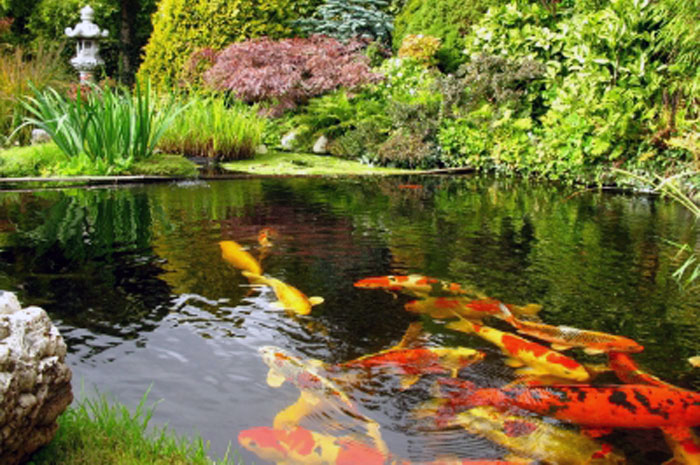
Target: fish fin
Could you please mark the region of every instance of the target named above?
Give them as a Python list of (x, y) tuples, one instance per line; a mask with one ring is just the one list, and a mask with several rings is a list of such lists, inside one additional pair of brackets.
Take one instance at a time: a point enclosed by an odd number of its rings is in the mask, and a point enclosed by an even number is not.
[(423, 326), (422, 322), (412, 322), (407, 329), (399, 343), (392, 348), (397, 350), (405, 348), (411, 346), (420, 336), (423, 330)]
[(502, 315), (503, 315), (503, 319), (511, 323), (512, 324), (514, 324), (513, 321), (516, 320), (515, 318), (509, 309), (501, 302), (499, 302), (499, 309)]
[(417, 375), (410, 375), (402, 376), (400, 381), (401, 389), (401, 390), (405, 390), (411, 387), (417, 382), (420, 380), (421, 376), (420, 374), (415, 374)]
[(372, 440), (376, 449), (385, 457), (388, 457), (390, 453), (387, 445), (383, 439), (380, 432), (380, 426), (375, 420), (371, 420), (366, 424), (366, 428), (368, 435)]
[(551, 346), (552, 349), (555, 350), (559, 351), (563, 351), (571, 349), (572, 346), (556, 343), (552, 343)]
[(515, 310), (519, 315), (534, 316), (538, 314), (543, 307), (539, 304), (531, 304), (533, 303), (522, 306), (515, 306)]
[(515, 374), (518, 376), (534, 377), (537, 376), (545, 376), (549, 374), (549, 373), (534, 368), (529, 366), (526, 366), (515, 370)]
[(435, 418), (442, 406), (446, 405), (448, 401), (445, 399), (435, 398), (424, 402), (420, 404), (412, 411), (411, 415), (414, 419), (419, 420), (430, 418)]
[(504, 361), (505, 365), (506, 365), (512, 368), (517, 368), (524, 367), (525, 363), (518, 359), (514, 358), (508, 358)]
[(272, 303), (271, 302), (271, 307), (275, 309), (282, 310), (286, 309), (287, 308), (282, 301), (276, 301)]
[(589, 438), (594, 439), (609, 435), (613, 432), (613, 428), (606, 428), (602, 427), (598, 428), (588, 427), (581, 427), (581, 433)]
[(303, 418), (314, 411), (314, 406), (308, 403), (302, 391), (302, 393), (297, 400), (297, 401), (279, 412), (274, 418), (273, 423), (273, 429), (286, 429), (296, 427)]
[(606, 364), (583, 364), (587, 372), (593, 377), (609, 372), (614, 371)]
[(455, 321), (448, 323), (445, 327), (449, 329), (466, 333), (474, 333), (475, 331), (473, 324), (467, 320), (460, 316), (461, 320), (459, 321)]
[(266, 381), (267, 381), (268, 386), (276, 388), (281, 387), (286, 380), (286, 378), (279, 374), (274, 370), (270, 369), (268, 373)]
[(605, 351), (599, 349), (595, 349), (587, 347), (583, 349), (584, 353), (588, 354), (589, 355), (597, 355), (605, 353)]
[(692, 366), (697, 368), (700, 367), (700, 356), (693, 356), (688, 359), (688, 361)]
[(241, 271), (242, 275), (246, 277), (249, 281), (251, 284), (268, 285), (267, 279), (263, 276), (259, 274), (253, 273), (249, 271), (245, 270)]
[(314, 296), (313, 297), (309, 297), (309, 301), (312, 306), (318, 305), (324, 302), (324, 297)]
[(516, 465), (531, 465), (534, 463), (531, 459), (511, 454), (506, 454), (503, 458), (505, 462), (509, 464)]
[(300, 399), (303, 399), (304, 402), (310, 406), (316, 407), (317, 405), (321, 403), (322, 399), (320, 398), (316, 395), (308, 391), (302, 390), (301, 392)]

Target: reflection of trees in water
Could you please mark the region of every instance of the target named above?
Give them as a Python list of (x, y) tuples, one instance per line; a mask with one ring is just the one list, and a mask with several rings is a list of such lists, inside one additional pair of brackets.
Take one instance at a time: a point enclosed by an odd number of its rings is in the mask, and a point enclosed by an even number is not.
[(15, 231), (5, 238), (12, 245), (2, 253), (2, 271), (18, 291), (24, 303), (40, 305), (65, 325), (88, 329), (92, 333), (110, 335), (122, 339), (136, 339), (141, 332), (153, 330), (157, 322), (166, 315), (170, 294), (168, 286), (157, 277), (161, 272), (159, 260), (150, 251), (150, 227), (152, 222), (148, 197), (143, 193), (130, 190), (75, 190), (24, 196), (4, 208), (6, 220), (15, 225)]

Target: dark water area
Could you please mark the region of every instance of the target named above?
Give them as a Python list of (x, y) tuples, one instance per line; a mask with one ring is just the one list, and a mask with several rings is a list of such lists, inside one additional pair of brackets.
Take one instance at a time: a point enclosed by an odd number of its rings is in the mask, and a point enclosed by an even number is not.
[[(646, 348), (634, 358), (644, 370), (684, 388), (700, 390), (700, 369), (693, 369), (686, 359), (700, 354), (700, 293), (681, 289), (671, 276), (682, 262), (670, 241), (700, 247), (700, 234), (692, 216), (680, 206), (659, 198), (584, 191), (525, 181), (446, 175), (441, 177), (247, 179), (87, 190), (38, 191), (31, 193), (0, 192), (0, 288), (16, 292), (23, 304), (45, 307), (67, 341), (77, 395), (92, 395), (96, 389), (134, 408), (150, 385), (149, 400), (158, 401), (153, 421), (187, 435), (198, 433), (211, 442), (213, 455), (222, 456), (229, 444), (236, 450), (240, 431), (259, 426), (271, 426), (276, 415), (299, 398), (299, 390), (288, 382), (275, 389), (266, 382), (268, 370), (257, 349), (272, 344), (298, 357), (338, 364), (397, 345), (412, 322), (422, 322), (428, 346), (472, 347), (487, 352), (484, 361), (461, 370), (460, 377), (488, 386), (499, 386), (515, 378), (498, 349), (480, 338), (446, 329), (445, 322), (403, 310), (410, 296), (354, 287), (352, 283), (369, 276), (419, 274), (461, 284), (509, 304), (542, 304), (541, 319), (546, 323), (603, 331), (632, 338)], [(380, 424), (382, 436), (393, 453), (414, 462), (428, 462), (439, 457), (498, 458), (506, 454), (502, 446), (458, 428), (429, 428), (411, 412), (434, 396), (436, 376), (428, 375), (406, 390), (394, 375), (346, 385), (347, 393), (362, 414)], [(321, 296), (326, 300), (305, 317), (277, 308), (272, 289), (251, 287), (241, 272), (222, 259), (219, 241), (234, 240), (260, 260), (264, 273), (296, 287), (309, 296)], [(631, 464), (657, 464), (669, 457), (658, 430), (622, 431), (606, 438), (625, 452)], [(342, 413), (318, 410), (304, 419), (301, 426), (329, 435), (363, 434), (363, 422)], [(266, 226), (278, 232), (271, 248), (260, 248), (257, 233)], [(569, 353), (582, 362), (604, 363), (607, 358), (575, 349)], [(269, 463), (242, 449), (245, 463)], [(488, 320), (495, 327), (508, 331), (506, 323)]]

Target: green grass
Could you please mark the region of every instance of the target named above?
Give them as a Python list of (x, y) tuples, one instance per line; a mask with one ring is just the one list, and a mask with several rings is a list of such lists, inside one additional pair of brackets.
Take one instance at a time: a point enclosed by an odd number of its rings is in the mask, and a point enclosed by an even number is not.
[[(66, 155), (53, 143), (20, 147), (15, 147), (0, 151), (0, 177), (42, 177), (70, 175), (98, 175), (90, 170), (88, 165), (84, 171), (66, 173), (64, 169), (67, 159)], [(182, 156), (157, 153), (144, 160), (133, 162), (127, 171), (121, 174), (138, 175), (151, 175), (183, 177), (196, 177), (198, 173), (196, 165)]]
[(93, 399), (86, 399), (71, 406), (59, 418), (59, 430), (51, 443), (34, 454), (28, 465), (186, 465), (240, 464), (243, 463), (226, 456), (220, 460), (213, 460), (207, 455), (208, 445), (201, 438), (189, 439), (178, 437), (166, 428), (148, 428), (155, 405), (146, 407), (147, 392), (133, 413), (126, 407), (115, 403), (111, 403), (103, 396)]
[(232, 162), (223, 164), (224, 168), (231, 171), (262, 175), (367, 175), (371, 174), (382, 175), (416, 173), (415, 170), (373, 167), (354, 161), (346, 160), (330, 156), (321, 156), (306, 154), (273, 152), (263, 155), (257, 155), (255, 159)]

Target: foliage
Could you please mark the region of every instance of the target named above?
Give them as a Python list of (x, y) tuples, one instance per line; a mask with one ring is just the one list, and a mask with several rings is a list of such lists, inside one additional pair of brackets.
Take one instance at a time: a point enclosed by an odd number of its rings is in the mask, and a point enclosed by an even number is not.
[(429, 168), (435, 166), (435, 149), (431, 143), (424, 141), (422, 137), (409, 131), (400, 129), (393, 132), (388, 139), (377, 148), (376, 155), (372, 160), (384, 165), (392, 166), (400, 168)]
[(436, 65), (436, 54), (442, 44), (439, 38), (421, 34), (410, 34), (405, 36), (398, 51), (398, 58), (407, 58), (415, 60), (425, 65)]
[(408, 0), (395, 19), (395, 28), (393, 40), (394, 49), (399, 49), (405, 37), (410, 34), (421, 34), (436, 37), (441, 40), (442, 46), (437, 53), (438, 65), (445, 71), (452, 72), (466, 60), (462, 52), (465, 45), (463, 36), (469, 32), (469, 28), (486, 10), (493, 3), (486, 0), (474, 0), (467, 2), (460, 0)]
[(146, 406), (148, 390), (134, 411), (130, 411), (126, 406), (110, 401), (103, 395), (93, 399), (85, 399), (70, 407), (59, 418), (59, 429), (53, 441), (34, 455), (29, 463), (31, 465), (76, 465), (90, 463), (98, 464), (169, 465), (201, 465), (242, 463), (226, 456), (221, 461), (213, 461), (207, 455), (208, 446), (200, 437), (193, 440), (179, 437), (165, 427), (149, 428), (155, 406)]
[(3, 150), (0, 150), (0, 177), (30, 177), (41, 176), (50, 173), (57, 161), (64, 158), (64, 156), (60, 149), (54, 144), (42, 144), (23, 147), (15, 147)]
[(160, 153), (156, 153), (148, 158), (134, 162), (124, 174), (133, 175), (160, 176), (178, 177), (193, 178), (198, 176), (199, 170), (196, 164), (181, 155), (176, 155)]
[(171, 89), (186, 85), (185, 77), (186, 67), (192, 53), (206, 47), (219, 51), (231, 43), (264, 36), (274, 39), (289, 37), (295, 33), (289, 22), (302, 17), (308, 17), (321, 0), (276, 0), (261, 2), (253, 2), (241, 0), (161, 0), (158, 6), (158, 10), (153, 17), (153, 33), (145, 49), (145, 59), (139, 71), (140, 79), (149, 76), (157, 89)]
[[(30, 83), (40, 90), (50, 87), (61, 89), (69, 79), (65, 65), (61, 62), (58, 50), (40, 46), (32, 51), (18, 46), (12, 51), (4, 52), (0, 50), (0, 146), (9, 144), (8, 136), (21, 124), (26, 113), (21, 102), (23, 97), (31, 94)], [(30, 139), (31, 129), (27, 127), (15, 133), (13, 141), (22, 144), (28, 143)]]
[(250, 158), (254, 156), (256, 147), (261, 143), (265, 120), (255, 114), (255, 109), (241, 104), (229, 104), (221, 97), (206, 97), (196, 95), (189, 97), (187, 106), (174, 120), (173, 124), (167, 129), (157, 145), (164, 152), (214, 158), (221, 160), (230, 160)]
[(367, 57), (359, 53), (364, 43), (354, 40), (344, 44), (335, 39), (322, 36), (314, 36), (307, 39), (299, 38), (273, 41), (268, 38), (257, 39), (231, 45), (219, 54), (216, 63), (205, 75), (205, 80), (210, 87), (216, 90), (232, 91), (238, 99), (248, 102), (277, 101), (276, 110), (291, 108), (311, 98), (341, 87), (353, 89), (369, 83), (379, 81), (381, 76), (370, 71)]
[(345, 41), (354, 38), (360, 38), (381, 43), (387, 46), (391, 45), (391, 33), (393, 29), (393, 17), (383, 11), (390, 5), (386, 0), (326, 0), (326, 2), (318, 8), (312, 17), (298, 20), (294, 22), (303, 31), (309, 34), (322, 34)]
[(145, 159), (152, 155), (159, 140), (178, 112), (178, 106), (172, 102), (156, 107), (152, 101), (153, 95), (149, 84), (144, 90), (137, 84), (134, 95), (107, 87), (103, 90), (96, 89), (86, 94), (78, 92), (78, 98), (70, 100), (51, 88), (41, 91), (34, 89), (35, 96), (24, 101), (23, 105), (30, 116), (25, 119), (25, 124), (31, 124), (46, 131), (67, 158), (64, 174), (116, 174), (127, 169), (135, 161)]

